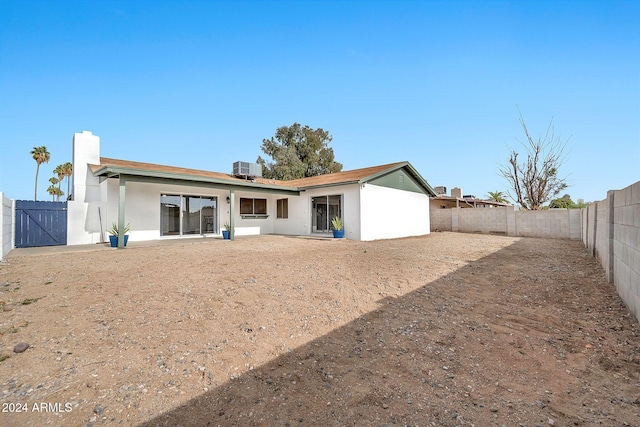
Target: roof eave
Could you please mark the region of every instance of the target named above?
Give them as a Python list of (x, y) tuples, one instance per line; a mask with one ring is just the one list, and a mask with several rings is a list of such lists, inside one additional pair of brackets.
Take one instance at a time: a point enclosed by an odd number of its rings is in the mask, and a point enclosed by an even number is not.
[(349, 181), (344, 181), (333, 183), (328, 183), (306, 186), (302, 186), (297, 188), (301, 191), (310, 190), (320, 188), (332, 187), (348, 185), (355, 184), (360, 184), (360, 181), (356, 180), (353, 180)]
[(277, 185), (265, 184), (251, 182), (231, 179), (227, 180), (218, 178), (166, 172), (142, 170), (140, 169), (120, 167), (116, 166), (104, 165), (92, 174), (97, 177), (105, 176), (110, 178), (122, 175), (168, 179), (183, 181), (201, 182), (226, 186), (237, 186), (249, 188), (278, 190), (282, 191), (299, 193), (299, 189), (291, 187)]

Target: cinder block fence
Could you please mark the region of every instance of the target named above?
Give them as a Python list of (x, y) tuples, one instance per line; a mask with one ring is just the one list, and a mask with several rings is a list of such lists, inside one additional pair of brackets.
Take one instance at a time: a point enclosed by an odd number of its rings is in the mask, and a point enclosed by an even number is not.
[(604, 268), (607, 280), (615, 285), (619, 294), (638, 320), (640, 320), (640, 181), (621, 190), (613, 190), (609, 191), (605, 200), (592, 203), (583, 210), (582, 233), (582, 241)]
[(581, 236), (581, 211), (576, 209), (557, 209), (541, 211), (515, 211), (513, 207), (498, 207), (494, 208), (479, 208), (473, 209), (469, 208), (435, 209), (431, 210), (431, 231), (449, 231), (471, 233), (502, 234), (510, 236), (560, 238), (580, 240)]
[(4, 260), (4, 256), (13, 248), (13, 209), (12, 207), (13, 201), (5, 196), (3, 192), (0, 192), (0, 240), (1, 238), (0, 247), (0, 261)]
[(607, 280), (615, 285), (619, 294), (637, 320), (640, 320), (640, 181), (621, 190), (610, 190), (605, 200), (591, 203), (586, 209), (554, 209), (539, 211), (516, 211), (512, 208), (501, 207), (495, 208), (477, 208), (431, 209), (431, 230), (473, 233), (501, 234), (511, 236), (557, 238), (581, 240), (588, 249), (604, 268)]

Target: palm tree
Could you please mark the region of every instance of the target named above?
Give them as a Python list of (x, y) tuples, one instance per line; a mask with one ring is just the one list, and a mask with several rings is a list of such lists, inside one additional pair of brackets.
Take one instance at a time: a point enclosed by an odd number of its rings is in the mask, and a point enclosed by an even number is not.
[(47, 150), (46, 146), (42, 146), (38, 147), (34, 147), (30, 153), (35, 161), (37, 162), (37, 167), (35, 180), (34, 201), (37, 200), (37, 184), (38, 180), (39, 168), (42, 163), (47, 163), (50, 159), (50, 154)]
[(501, 191), (494, 191), (496, 192), (489, 191), (488, 194), (488, 199), (499, 203), (508, 203), (508, 201), (505, 196), (505, 194)]
[[(57, 201), (59, 201), (60, 196), (64, 194), (60, 188), (60, 179), (59, 179), (55, 177), (51, 177), (48, 181), (52, 184), (51, 185), (47, 190), (48, 193), (53, 196), (57, 196), (56, 202)], [(56, 184), (58, 185), (56, 188)]]
[[(53, 184), (47, 188), (47, 192), (52, 196), (52, 201), (56, 200), (55, 199), (55, 196), (57, 192), (58, 188)], [(53, 179), (55, 179), (54, 177)]]
[(64, 178), (65, 177), (64, 166), (65, 165), (61, 164), (57, 166), (56, 167), (53, 171), (53, 173), (57, 175), (58, 183), (58, 188), (60, 189), (62, 181)]
[(73, 172), (73, 166), (71, 162), (67, 162), (62, 165), (63, 167), (64, 175), (67, 179), (67, 196), (71, 195), (70, 194), (70, 177), (72, 176)]

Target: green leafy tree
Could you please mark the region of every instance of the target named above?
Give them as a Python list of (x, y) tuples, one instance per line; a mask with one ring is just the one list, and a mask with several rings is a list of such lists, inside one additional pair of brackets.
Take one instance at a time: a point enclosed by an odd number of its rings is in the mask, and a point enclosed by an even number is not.
[(506, 196), (503, 191), (494, 191), (496, 192), (489, 191), (488, 194), (488, 200), (494, 201), (500, 203), (508, 203), (508, 199), (507, 201)]
[(565, 194), (560, 198), (558, 198), (551, 201), (549, 205), (550, 208), (566, 208), (570, 209), (586, 207), (585, 206), (584, 202), (580, 203), (574, 203), (569, 194)]
[(518, 157), (519, 153), (511, 148), (511, 153), (507, 164), (501, 167), (500, 173), (507, 181), (513, 193), (509, 193), (509, 197), (519, 204), (526, 210), (535, 210), (542, 209), (544, 205), (568, 187), (566, 179), (560, 177), (559, 170), (565, 159), (564, 150), (568, 141), (563, 144), (555, 134), (552, 120), (544, 135), (535, 140), (530, 135), (522, 115), (520, 113), (520, 121), (526, 137), (526, 142), (518, 141), (526, 151), (526, 160), (521, 163)]
[(50, 154), (47, 150), (46, 146), (41, 146), (39, 147), (34, 147), (30, 153), (35, 161), (37, 162), (37, 166), (35, 180), (34, 201), (37, 200), (37, 187), (39, 170), (41, 163), (47, 163), (50, 159)]
[(308, 126), (302, 126), (296, 122), (291, 126), (283, 126), (277, 129), (274, 138), (264, 139), (261, 148), (264, 153), (273, 160), (268, 162), (259, 156), (257, 161), (262, 167), (263, 177), (272, 179), (289, 180), (342, 171), (342, 164), (335, 161), (333, 149), (328, 146), (333, 137), (321, 128), (312, 129)]

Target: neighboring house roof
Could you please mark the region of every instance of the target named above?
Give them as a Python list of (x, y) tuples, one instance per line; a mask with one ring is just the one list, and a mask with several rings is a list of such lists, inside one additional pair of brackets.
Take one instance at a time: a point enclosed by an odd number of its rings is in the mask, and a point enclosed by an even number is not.
[(90, 164), (89, 166), (94, 176), (105, 177), (113, 177), (121, 175), (158, 178), (173, 179), (253, 188), (292, 191), (298, 192), (306, 189), (358, 183), (373, 182), (402, 169), (409, 174), (420, 191), (430, 196), (435, 196), (435, 191), (427, 182), (413, 167), (409, 162), (400, 162), (383, 165), (345, 171), (287, 181), (261, 178), (250, 180), (236, 177), (230, 174), (201, 170), (138, 162), (101, 157), (99, 165)]
[(507, 203), (503, 203), (490, 200), (484, 200), (473, 198), (459, 198), (451, 196), (440, 195), (431, 199), (431, 200), (436, 201), (440, 201), (444, 202), (451, 207), (455, 207), (459, 201), (459, 207), (467, 207), (474, 208), (479, 206), (482, 207), (490, 206), (499, 207), (512, 206)]

